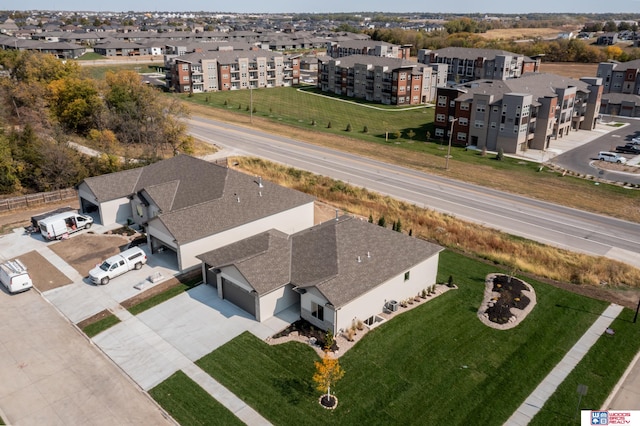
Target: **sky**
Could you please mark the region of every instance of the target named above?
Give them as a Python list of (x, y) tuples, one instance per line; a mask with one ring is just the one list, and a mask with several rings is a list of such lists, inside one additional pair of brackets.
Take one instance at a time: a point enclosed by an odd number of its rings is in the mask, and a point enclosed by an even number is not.
[[(198, 11), (248, 13), (276, 13), (287, 12), (294, 13), (359, 12), (423, 12), (446, 13), (496, 13), (513, 14), (536, 13), (640, 13), (640, 0), (626, 0), (610, 2), (599, 0), (542, 0), (532, 1), (498, 0), (485, 1), (469, 0), (460, 0), (445, 2), (400, 1), (396, 2), (377, 0), (299, 0), (295, 1), (289, 0), (246, 0), (239, 2), (219, 2), (196, 0), (117, 0), (89, 2), (85, 0), (23, 0), (12, 5), (20, 10), (115, 11), (113, 12), (140, 11)], [(5, 4), (0, 9), (9, 8)]]

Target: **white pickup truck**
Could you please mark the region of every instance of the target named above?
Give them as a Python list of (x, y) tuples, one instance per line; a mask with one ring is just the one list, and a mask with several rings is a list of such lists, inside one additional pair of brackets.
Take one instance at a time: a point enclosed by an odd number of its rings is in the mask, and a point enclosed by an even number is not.
[(127, 272), (133, 269), (139, 270), (147, 261), (147, 257), (144, 251), (138, 247), (133, 247), (117, 255), (110, 257), (89, 272), (89, 277), (92, 283), (104, 285), (108, 284), (109, 280)]

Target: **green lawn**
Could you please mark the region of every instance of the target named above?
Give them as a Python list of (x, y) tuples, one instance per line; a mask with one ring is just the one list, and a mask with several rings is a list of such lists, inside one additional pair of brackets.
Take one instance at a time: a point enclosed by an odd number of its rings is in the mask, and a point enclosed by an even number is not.
[(90, 338), (95, 336), (105, 330), (119, 323), (120, 319), (112, 314), (98, 321), (83, 328), (82, 331)]
[(132, 315), (136, 315), (164, 302), (198, 285), (203, 281), (198, 277), (193, 279), (186, 281), (168, 289), (167, 290), (139, 303), (128, 308), (128, 310)]
[(582, 361), (571, 373), (545, 405), (542, 410), (532, 421), (529, 425), (567, 425), (578, 424), (572, 420), (577, 410), (578, 398), (577, 389), (579, 384), (584, 384), (588, 386), (587, 395), (583, 396), (580, 405), (581, 409), (600, 409), (604, 400), (606, 399), (631, 360), (638, 351), (638, 342), (640, 342), (640, 324), (632, 324), (634, 311), (625, 309), (610, 327), (616, 332), (613, 336), (604, 334), (592, 348)]
[(176, 420), (182, 425), (244, 425), (239, 419), (180, 370), (149, 391), (150, 395)]
[[(290, 87), (249, 90), (241, 90), (196, 94), (192, 96), (184, 96), (185, 100), (199, 104), (241, 112), (250, 116), (249, 106), (253, 97), (252, 104), (255, 110), (255, 116), (266, 117), (275, 121), (299, 127), (348, 136), (376, 142), (385, 142), (385, 133), (389, 132), (389, 144), (398, 141), (393, 133), (399, 130), (402, 134), (401, 140), (406, 144), (409, 140), (408, 131), (414, 131), (413, 141), (425, 141), (427, 131), (434, 135), (432, 126), (435, 109), (423, 106), (414, 106), (414, 108), (391, 107), (377, 104), (354, 102), (353, 98), (346, 102), (339, 98), (334, 98), (322, 95), (315, 89), (299, 89)], [(351, 131), (345, 131), (350, 123)], [(363, 131), (367, 126), (367, 133)], [(331, 122), (331, 128), (327, 127)]]
[[(523, 323), (511, 330), (501, 331), (484, 326), (477, 318), (477, 309), (482, 300), (485, 274), (497, 271), (494, 267), (445, 251), (441, 256), (438, 281), (445, 282), (451, 274), (459, 287), (378, 327), (340, 359), (346, 374), (333, 388), (339, 400), (339, 407), (330, 413), (317, 404), (318, 393), (311, 382), (315, 353), (305, 345), (293, 343), (273, 347), (246, 333), (199, 360), (200, 366), (275, 424), (478, 424), (501, 425), (516, 409), (589, 327), (607, 304), (528, 279), (537, 292), (538, 304)], [(628, 348), (614, 357), (592, 355), (579, 367), (588, 372), (612, 371), (619, 376), (640, 346), (637, 327), (627, 321), (619, 321), (615, 338), (599, 342), (607, 353), (617, 352), (619, 348), (606, 346), (624, 335)], [(558, 396), (562, 404), (577, 405), (576, 395)], [(594, 395), (593, 407), (605, 399), (607, 391)], [(587, 385), (593, 382), (587, 378), (583, 378)]]

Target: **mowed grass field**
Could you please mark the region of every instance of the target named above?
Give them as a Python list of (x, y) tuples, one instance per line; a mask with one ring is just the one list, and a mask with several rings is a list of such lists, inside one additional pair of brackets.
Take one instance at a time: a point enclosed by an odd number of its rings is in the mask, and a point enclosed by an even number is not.
[(198, 104), (243, 113), (248, 116), (261, 117), (285, 124), (311, 130), (318, 130), (332, 134), (346, 136), (354, 136), (364, 140), (378, 142), (393, 141), (425, 141), (427, 130), (433, 135), (434, 109), (423, 105), (408, 107), (397, 107), (357, 102), (351, 99), (328, 96), (311, 87), (304, 88), (276, 88), (253, 90), (242, 90), (192, 95), (183, 99)]
[[(319, 393), (311, 380), (317, 355), (306, 345), (294, 342), (271, 347), (247, 332), (196, 362), (199, 366), (276, 425), (359, 424), (375, 425), (396, 424), (503, 424), (589, 327), (608, 304), (581, 296), (523, 277), (536, 291), (538, 303), (526, 319), (514, 329), (501, 331), (485, 326), (476, 316), (482, 300), (486, 273), (499, 272), (495, 267), (446, 251), (441, 254), (438, 281), (445, 282), (451, 274), (458, 287), (399, 316), (370, 332), (339, 360), (346, 373), (343, 379), (331, 387), (340, 402), (334, 411), (327, 411), (318, 404)], [(602, 336), (580, 365), (565, 392), (564, 384), (549, 406), (545, 406), (539, 415), (561, 424), (571, 424), (577, 402), (573, 381), (577, 380), (593, 389), (583, 400), (583, 407), (599, 407), (640, 346), (640, 329), (632, 323), (633, 311), (626, 310), (615, 324), (616, 336)], [(181, 395), (159, 401), (170, 412), (184, 411), (182, 405), (198, 405)], [(197, 407), (203, 420), (216, 415)], [(174, 393), (165, 387), (165, 393)]]

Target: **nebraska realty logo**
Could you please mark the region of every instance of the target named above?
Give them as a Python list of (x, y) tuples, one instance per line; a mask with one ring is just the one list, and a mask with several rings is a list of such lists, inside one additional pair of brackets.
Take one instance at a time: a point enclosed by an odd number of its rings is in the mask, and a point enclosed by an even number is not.
[[(582, 412), (581, 421), (581, 425), (617, 425), (640, 426), (640, 411), (635, 410), (625, 411), (619, 410), (597, 411), (585, 411)], [(584, 417), (588, 416), (588, 420)]]

